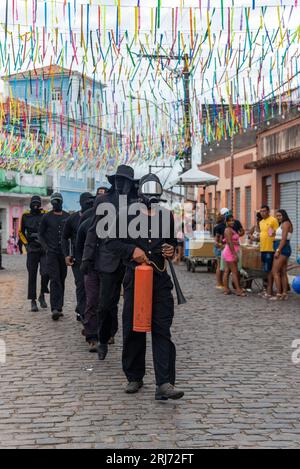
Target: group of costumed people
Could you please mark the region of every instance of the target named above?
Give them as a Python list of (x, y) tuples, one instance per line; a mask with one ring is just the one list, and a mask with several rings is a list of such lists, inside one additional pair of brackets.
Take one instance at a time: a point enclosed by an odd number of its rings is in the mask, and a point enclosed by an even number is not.
[[(135, 332), (133, 327), (135, 288), (135, 272), (139, 265), (151, 265), (153, 269), (153, 289), (151, 326), (153, 359), (156, 382), (155, 400), (181, 399), (185, 393), (175, 387), (175, 373), (176, 351), (170, 332), (174, 315), (173, 283), (166, 269), (166, 261), (174, 257), (177, 242), (175, 232), (173, 213), (160, 205), (163, 190), (159, 178), (149, 173), (139, 180), (135, 179), (133, 167), (120, 164), (114, 176), (107, 176), (110, 186), (106, 183), (98, 189), (96, 197), (89, 193), (82, 194), (80, 198), (81, 211), (70, 214), (63, 210), (63, 197), (59, 192), (51, 195), (52, 210), (48, 212), (42, 209), (42, 202), (39, 196), (32, 197), (29, 211), (23, 214), (19, 235), (27, 251), (28, 287), (28, 298), (31, 302), (31, 311), (37, 312), (39, 303), (41, 308), (47, 308), (46, 294), (50, 293), (50, 302), (53, 321), (59, 321), (63, 316), (65, 285), (68, 267), (72, 268), (75, 282), (77, 303), (76, 310), (77, 318), (84, 325), (84, 333), (90, 352), (98, 353), (99, 360), (105, 360), (118, 330), (118, 309), (122, 285), (124, 293), (123, 320), (123, 342), (122, 365), (128, 382), (124, 391), (129, 394), (137, 393), (142, 387), (146, 369), (146, 332)], [(137, 218), (131, 208), (138, 203), (142, 203), (136, 225), (148, 227), (137, 235), (132, 234), (130, 228)], [(41, 289), (37, 298), (37, 275), (40, 267)], [(111, 208), (113, 216), (106, 218)], [(106, 230), (98, 229), (102, 222)], [(126, 224), (124, 236), (124, 219)]]

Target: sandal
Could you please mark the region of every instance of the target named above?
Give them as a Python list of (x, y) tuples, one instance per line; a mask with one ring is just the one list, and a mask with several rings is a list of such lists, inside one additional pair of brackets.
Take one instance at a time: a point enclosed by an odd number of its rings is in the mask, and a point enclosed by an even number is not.
[(265, 299), (271, 299), (272, 297), (273, 296), (266, 293), (263, 294), (260, 295), (260, 296)]
[(243, 291), (240, 293), (236, 293), (236, 296), (241, 297), (247, 297), (248, 295)]
[(232, 293), (229, 289), (228, 291), (226, 290), (222, 293), (226, 296), (233, 294)]
[(276, 296), (273, 296), (268, 299), (271, 301), (282, 301), (282, 299), (283, 299), (281, 294), (277, 294)]

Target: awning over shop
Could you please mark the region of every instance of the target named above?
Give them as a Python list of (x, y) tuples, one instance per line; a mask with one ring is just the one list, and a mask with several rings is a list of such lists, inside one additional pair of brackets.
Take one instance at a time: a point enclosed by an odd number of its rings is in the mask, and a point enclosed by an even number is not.
[(250, 162), (244, 165), (245, 170), (246, 169), (261, 169), (278, 164), (281, 164), (289, 161), (300, 160), (300, 148), (297, 148), (284, 153), (276, 154), (263, 158), (259, 160)]
[(199, 170), (195, 168), (193, 168), (180, 175), (176, 180), (172, 181), (171, 185), (174, 186), (178, 185), (185, 186), (204, 186), (215, 185), (219, 182), (219, 178), (215, 176), (205, 172)]

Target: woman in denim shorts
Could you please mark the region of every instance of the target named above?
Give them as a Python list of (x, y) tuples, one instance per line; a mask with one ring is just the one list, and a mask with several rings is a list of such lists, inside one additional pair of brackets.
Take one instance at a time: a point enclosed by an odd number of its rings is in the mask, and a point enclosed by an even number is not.
[(269, 299), (273, 300), (288, 300), (288, 282), (287, 271), (288, 261), (292, 253), (290, 241), (293, 233), (293, 225), (286, 211), (284, 210), (278, 210), (276, 214), (279, 224), (274, 243), (274, 250), (275, 252), (272, 272), (276, 285), (277, 295)]

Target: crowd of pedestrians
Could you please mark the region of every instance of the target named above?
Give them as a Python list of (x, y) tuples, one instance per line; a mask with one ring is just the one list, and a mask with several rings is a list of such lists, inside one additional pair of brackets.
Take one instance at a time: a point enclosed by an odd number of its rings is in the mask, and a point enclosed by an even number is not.
[[(256, 215), (256, 224), (249, 230), (247, 243), (259, 247), (261, 255), (261, 268), (265, 275), (265, 286), (262, 296), (271, 301), (288, 300), (289, 285), (287, 272), (288, 262), (292, 254), (291, 244), (291, 240), (293, 233), (293, 225), (286, 211), (281, 209), (276, 211), (276, 217), (271, 216), (270, 209), (267, 205), (263, 205)], [(226, 208), (221, 210), (221, 212), (218, 217), (218, 222), (214, 229), (215, 247), (215, 253), (217, 260), (217, 274), (216, 272), (217, 283), (216, 288), (224, 290), (224, 295), (229, 295), (233, 293), (229, 286), (229, 276), (232, 275), (232, 282), (235, 294), (242, 297), (248, 296), (246, 290), (241, 287), (240, 274), (242, 270), (241, 240), (246, 234), (244, 229), (239, 221), (235, 219), (232, 213)]]

